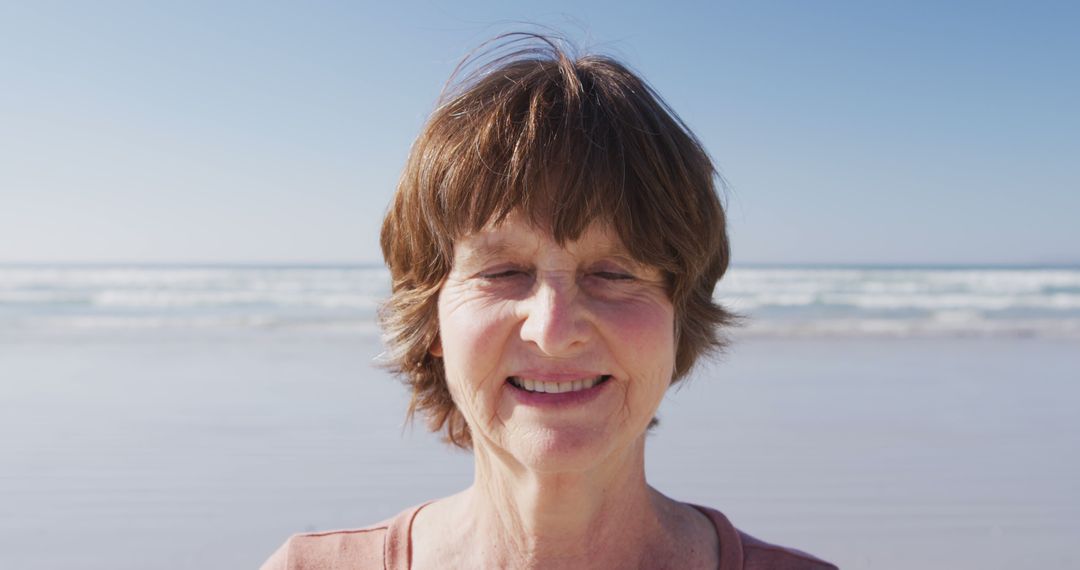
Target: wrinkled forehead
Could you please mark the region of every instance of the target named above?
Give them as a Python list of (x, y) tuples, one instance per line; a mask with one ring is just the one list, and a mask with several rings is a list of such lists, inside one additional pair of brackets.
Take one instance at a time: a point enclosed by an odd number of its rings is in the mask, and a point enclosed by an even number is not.
[(455, 258), (495, 257), (513, 255), (536, 255), (542, 252), (560, 250), (577, 257), (615, 256), (633, 258), (611, 224), (594, 221), (588, 224), (577, 236), (559, 241), (551, 227), (533, 221), (520, 211), (515, 210), (502, 219), (491, 221), (478, 230), (461, 236), (455, 242), (454, 250)]

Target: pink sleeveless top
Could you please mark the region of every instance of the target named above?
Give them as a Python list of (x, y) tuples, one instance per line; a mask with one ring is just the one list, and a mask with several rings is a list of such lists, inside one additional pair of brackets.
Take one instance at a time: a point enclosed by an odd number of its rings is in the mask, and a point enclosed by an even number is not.
[[(384, 522), (358, 529), (298, 534), (291, 537), (263, 564), (262, 570), (346, 570), (376, 569), (391, 570), (408, 570), (410, 566), (412, 521), (426, 503), (407, 510)], [(711, 520), (716, 530), (719, 542), (720, 562), (717, 570), (836, 570), (837, 567), (800, 551), (763, 542), (737, 530), (723, 514), (713, 509), (693, 505)]]

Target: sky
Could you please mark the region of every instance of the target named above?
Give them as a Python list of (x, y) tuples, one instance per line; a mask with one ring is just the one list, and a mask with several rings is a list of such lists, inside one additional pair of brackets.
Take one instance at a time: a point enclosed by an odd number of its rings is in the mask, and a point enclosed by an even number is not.
[(642, 74), (702, 140), (725, 177), (734, 264), (1080, 264), (1080, 10), (1075, 3), (1025, 2), (493, 2), (231, 2), (0, 1), (0, 263), (378, 263), (378, 227), (410, 147), (451, 71), (466, 52), (498, 33), (549, 25), (587, 51), (614, 55)]

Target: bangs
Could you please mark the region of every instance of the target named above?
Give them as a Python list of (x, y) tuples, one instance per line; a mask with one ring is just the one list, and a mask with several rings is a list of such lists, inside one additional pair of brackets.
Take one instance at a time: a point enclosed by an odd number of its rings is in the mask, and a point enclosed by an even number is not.
[(477, 128), (465, 127), (462, 132), (475, 134), (462, 142), (466, 145), (468, 158), (455, 165), (465, 180), (448, 182), (440, 191), (451, 233), (456, 237), (499, 223), (512, 211), (520, 211), (534, 226), (548, 231), (559, 244), (577, 239), (592, 222), (597, 221), (619, 227), (620, 214), (624, 213), (630, 175), (617, 133), (607, 125), (598, 101), (585, 97), (575, 75), (566, 79), (550, 68), (552, 63), (525, 61), (514, 64), (527, 83), (542, 83), (532, 86), (515, 83), (517, 93), (504, 93), (502, 104), (474, 110), (467, 115)]
[[(571, 63), (565, 56), (553, 59), (521, 59), (500, 65), (497, 74), (487, 74), (469, 85), (469, 96), (452, 98), (438, 109), (429, 135), (433, 139), (428, 164), (442, 167), (428, 172), (431, 203), (425, 205), (433, 235), (450, 237), (450, 242), (504, 220), (511, 212), (519, 211), (536, 227), (549, 232), (559, 245), (576, 239), (594, 222), (612, 227), (628, 252), (639, 261), (672, 273), (680, 268), (671, 238), (680, 239), (678, 228), (690, 225), (697, 205), (687, 204), (685, 188), (701, 180), (688, 180), (686, 169), (680, 167), (689, 157), (712, 167), (707, 157), (688, 156), (672, 137), (662, 135), (673, 127), (682, 130), (667, 110), (652, 91), (615, 61), (602, 57), (589, 57)], [(444, 254), (451, 255), (452, 243), (444, 243)]]

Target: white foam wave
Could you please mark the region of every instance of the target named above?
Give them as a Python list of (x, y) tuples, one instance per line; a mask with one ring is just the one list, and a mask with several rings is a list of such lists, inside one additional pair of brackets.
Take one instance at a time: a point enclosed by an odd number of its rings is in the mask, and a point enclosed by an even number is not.
[(792, 322), (780, 321), (752, 320), (735, 334), (740, 336), (791, 337), (889, 337), (898, 338), (951, 337), (1035, 337), (1073, 339), (1080, 340), (1080, 319), (994, 321), (957, 315), (953, 318), (947, 317), (913, 320), (879, 319), (839, 319)]
[(109, 308), (149, 308), (234, 307), (248, 305), (269, 305), (284, 308), (308, 307), (315, 308), (339, 308), (372, 309), (377, 307), (381, 299), (372, 295), (358, 294), (270, 291), (262, 290), (234, 291), (195, 291), (187, 292), (144, 290), (140, 291), (108, 291), (95, 295), (91, 301), (93, 305)]
[[(0, 267), (0, 328), (104, 330), (125, 329), (214, 328), (333, 327), (345, 321), (374, 327), (376, 309), (389, 293), (389, 274), (379, 267), (103, 267), (51, 266), (43, 267)], [(954, 335), (987, 334), (1071, 336), (1075, 333), (1080, 315), (1080, 269), (966, 269), (788, 268), (734, 268), (717, 287), (716, 299), (750, 317), (749, 333), (776, 335)]]

